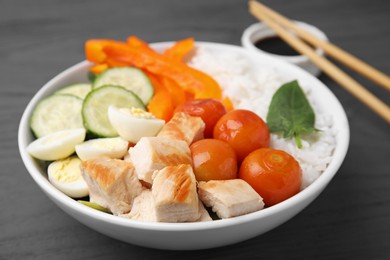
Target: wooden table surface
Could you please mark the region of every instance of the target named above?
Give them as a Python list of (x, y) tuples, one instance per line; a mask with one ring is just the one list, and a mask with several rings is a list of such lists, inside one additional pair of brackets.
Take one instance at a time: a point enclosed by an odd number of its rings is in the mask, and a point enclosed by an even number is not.
[[(343, 164), (338, 173), (324, 192), (310, 205), (294, 218), (281, 226), (265, 234), (241, 243), (221, 248), (188, 252), (155, 250), (127, 244), (107, 237), (84, 226), (66, 214), (51, 202), (35, 184), (22, 163), (17, 146), (17, 133), (19, 121), (23, 111), (29, 101), (42, 85), (64, 69), (84, 59), (83, 47), (84, 41), (90, 38), (111, 38), (123, 40), (130, 35), (136, 35), (149, 42), (170, 41), (192, 36), (197, 40), (219, 42), (240, 45), (240, 37), (245, 28), (256, 21), (247, 11), (247, 2), (236, 0), (204, 0), (192, 1), (164, 0), (73, 1), (45, 0), (26, 1), (18, 0), (0, 0), (0, 208), (0, 259), (158, 259), (170, 257), (190, 259), (385, 259), (390, 257), (390, 126), (325, 75), (319, 77), (333, 92), (342, 103), (347, 113), (351, 130), (350, 148)], [(322, 29), (334, 43), (354, 54), (385, 73), (390, 73), (390, 1), (384, 0), (371, 1), (359, 0), (342, 1), (334, 0), (301, 1), (268, 0), (263, 2), (291, 18), (310, 23)], [(390, 94), (374, 84), (347, 70), (354, 77), (390, 105)]]

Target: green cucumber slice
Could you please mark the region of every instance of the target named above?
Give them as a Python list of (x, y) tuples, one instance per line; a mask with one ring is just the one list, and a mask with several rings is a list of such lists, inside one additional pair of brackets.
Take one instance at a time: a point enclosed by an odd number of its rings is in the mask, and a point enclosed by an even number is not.
[(136, 107), (146, 110), (145, 106), (139, 97), (131, 91), (124, 88), (125, 87), (110, 85), (105, 85), (93, 90), (85, 97), (82, 108), (82, 114), (84, 125), (89, 132), (100, 137), (113, 137), (118, 136), (117, 132), (112, 126), (108, 118), (108, 108), (110, 105), (127, 108)]
[(84, 99), (87, 94), (91, 91), (91, 87), (92, 88), (90, 83), (78, 83), (70, 85), (69, 85), (58, 90), (53, 94), (70, 94), (78, 97), (82, 99)]
[(115, 67), (106, 70), (97, 76), (93, 83), (92, 88), (95, 89), (108, 84), (113, 85), (121, 86), (135, 93), (142, 101), (146, 106), (150, 100), (154, 93), (154, 89), (149, 78), (140, 69), (132, 67)]
[(78, 202), (84, 205), (97, 210), (107, 213), (112, 214), (111, 211), (103, 207), (96, 203), (88, 201), (80, 200), (78, 200)]
[(45, 135), (58, 131), (66, 129), (77, 128), (83, 128), (83, 122), (81, 112), (83, 100), (73, 95), (65, 94), (56, 94), (41, 100), (34, 109), (31, 116), (30, 121), (30, 127), (36, 137), (39, 138)]

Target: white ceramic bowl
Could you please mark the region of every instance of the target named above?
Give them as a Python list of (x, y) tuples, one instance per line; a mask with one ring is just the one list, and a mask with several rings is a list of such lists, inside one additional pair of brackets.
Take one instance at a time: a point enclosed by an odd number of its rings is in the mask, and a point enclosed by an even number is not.
[[(302, 210), (318, 196), (332, 179), (342, 163), (346, 154), (349, 142), (349, 128), (346, 115), (340, 103), (327, 87), (317, 79), (298, 67), (292, 65), (265, 55), (249, 53), (245, 48), (225, 44), (198, 42), (197, 45), (202, 45), (216, 52), (223, 51), (238, 53), (256, 61), (256, 66), (264, 66), (276, 68), (278, 72), (297, 79), (311, 85), (319, 106), (324, 109), (334, 117), (334, 123), (337, 130), (337, 146), (334, 152), (334, 158), (324, 173), (308, 187), (296, 195), (274, 206), (253, 213), (238, 217), (210, 222), (190, 223), (152, 223), (136, 221), (107, 214), (90, 208), (79, 203), (62, 193), (49, 183), (46, 173), (41, 164), (26, 152), (27, 145), (34, 139), (29, 127), (29, 120), (32, 111), (38, 101), (61, 87), (74, 82), (86, 81), (89, 63), (84, 61), (66, 70), (51, 80), (40, 89), (32, 99), (26, 108), (20, 122), (18, 137), (20, 153), (26, 168), (34, 180), (49, 198), (67, 213), (90, 228), (109, 236), (130, 243), (153, 248), (183, 250), (212, 248), (239, 242), (262, 234), (280, 225), (291, 218)], [(151, 45), (158, 50), (162, 50), (172, 43), (159, 43)]]
[[(292, 64), (296, 65), (302, 68), (310, 73), (315, 76), (319, 75), (321, 71), (318, 67), (311, 62), (307, 56), (301, 55), (288, 56), (284, 55), (279, 55), (272, 53), (267, 52), (256, 47), (255, 44), (257, 41), (271, 37), (276, 36), (276, 33), (265, 24), (260, 22), (259, 23), (255, 23), (246, 28), (243, 33), (241, 39), (242, 46), (252, 51), (256, 52), (260, 52), (288, 62)], [(322, 40), (328, 41), (326, 34), (315, 26), (302, 22), (298, 21), (294, 21), (298, 26)], [(323, 56), (325, 52), (321, 49), (316, 48), (316, 54)]]

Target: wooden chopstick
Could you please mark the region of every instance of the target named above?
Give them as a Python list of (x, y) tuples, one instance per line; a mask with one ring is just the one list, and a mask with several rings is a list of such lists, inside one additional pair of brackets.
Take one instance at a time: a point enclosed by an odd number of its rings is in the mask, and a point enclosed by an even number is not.
[(330, 56), (366, 77), (389, 90), (390, 90), (390, 77), (381, 72), (354, 56), (335, 45), (329, 42), (320, 39), (315, 37), (279, 13), (271, 9), (263, 4), (259, 2), (254, 2), (253, 5), (256, 5), (256, 9), (265, 14), (275, 21), (277, 21), (281, 25), (296, 33), (299, 37), (312, 45), (322, 49)]
[(307, 56), (311, 61), (325, 72), (328, 76), (332, 78), (343, 87), (375, 112), (389, 123), (390, 123), (390, 107), (375, 96), (356, 81), (324, 57), (319, 55), (308, 45), (285, 29), (269, 16), (258, 2), (251, 0), (249, 3), (249, 11), (256, 17), (261, 20), (277, 33), (281, 38), (299, 52)]

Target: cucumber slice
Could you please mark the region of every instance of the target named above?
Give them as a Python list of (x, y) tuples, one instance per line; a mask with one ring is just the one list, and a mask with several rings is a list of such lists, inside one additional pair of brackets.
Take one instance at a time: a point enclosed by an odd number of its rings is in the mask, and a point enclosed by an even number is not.
[(30, 120), (30, 127), (36, 137), (39, 138), (45, 135), (58, 131), (66, 129), (77, 128), (83, 128), (83, 122), (81, 112), (83, 100), (73, 95), (65, 94), (56, 94), (48, 97), (40, 101), (32, 113)]
[(112, 137), (119, 136), (111, 124), (108, 117), (108, 108), (111, 104), (116, 107), (122, 107), (127, 108), (136, 107), (145, 110), (145, 106), (139, 97), (131, 91), (124, 88), (125, 87), (110, 85), (107, 85), (94, 89), (88, 94), (84, 100), (82, 108), (82, 115), (85, 128), (95, 135), (102, 137)]
[(154, 89), (149, 78), (146, 75), (146, 74), (139, 69), (132, 67), (115, 67), (106, 70), (97, 76), (93, 83), (92, 88), (95, 89), (107, 84), (121, 86), (135, 93), (142, 101), (146, 106), (150, 100), (154, 93)]
[(88, 201), (80, 200), (78, 200), (78, 202), (84, 205), (100, 211), (107, 213), (112, 214), (111, 211), (103, 207), (96, 203)]
[(91, 91), (91, 84), (87, 83), (78, 83), (70, 85), (60, 89), (53, 94), (70, 94), (78, 97), (82, 99), (84, 99), (87, 94)]

